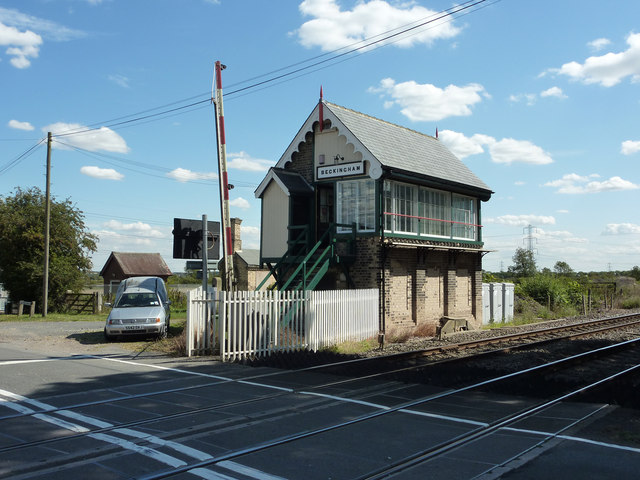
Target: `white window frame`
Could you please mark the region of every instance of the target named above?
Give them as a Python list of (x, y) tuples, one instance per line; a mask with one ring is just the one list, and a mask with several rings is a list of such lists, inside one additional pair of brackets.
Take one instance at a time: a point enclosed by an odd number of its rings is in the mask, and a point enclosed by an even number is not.
[[(384, 232), (423, 237), (434, 237), (446, 239), (455, 239), (471, 241), (478, 241), (479, 226), (477, 224), (478, 213), (477, 198), (449, 192), (391, 180), (385, 180), (383, 187), (383, 198), (384, 212), (392, 214), (384, 216)], [(433, 226), (441, 233), (433, 233)], [(428, 199), (440, 201), (430, 203)], [(437, 227), (438, 223), (442, 223), (442, 228)]]
[[(376, 228), (375, 201), (375, 181), (372, 179), (355, 179), (341, 181), (336, 183), (336, 213), (335, 217), (338, 224), (350, 224), (355, 223), (358, 232), (375, 232)], [(344, 227), (338, 227), (338, 233), (349, 233), (351, 229)]]

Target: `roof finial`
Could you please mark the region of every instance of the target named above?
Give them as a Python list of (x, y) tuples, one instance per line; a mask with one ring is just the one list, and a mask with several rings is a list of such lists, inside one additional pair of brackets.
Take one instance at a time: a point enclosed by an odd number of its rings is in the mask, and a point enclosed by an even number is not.
[(438, 138), (438, 129), (436, 126), (435, 137), (437, 140)]
[(319, 131), (322, 132), (323, 130), (323, 125), (324, 121), (323, 116), (323, 93), (322, 84), (320, 88), (319, 110)]

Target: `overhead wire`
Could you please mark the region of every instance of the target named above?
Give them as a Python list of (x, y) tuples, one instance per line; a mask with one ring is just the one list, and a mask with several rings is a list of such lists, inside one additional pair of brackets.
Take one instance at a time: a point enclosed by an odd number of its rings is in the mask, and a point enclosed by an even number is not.
[[(323, 65), (398, 37), (438, 21), (450, 18), (457, 14), (464, 15), (480, 9), (488, 0), (469, 0), (426, 17), (423, 21), (413, 22), (397, 28), (373, 36), (329, 52), (310, 58), (252, 78), (257, 79), (282, 71), (286, 72), (225, 93), (224, 97), (230, 97), (249, 90), (257, 89), (263, 86)], [(196, 106), (203, 105), (212, 101), (211, 92), (206, 92), (207, 98), (169, 109), (154, 113), (149, 113), (164, 107), (156, 107), (139, 112), (138, 117), (133, 114), (124, 116), (105, 122), (94, 123), (82, 129), (71, 130), (55, 133), (53, 137), (58, 137), (82, 134), (105, 128), (120, 127), (134, 123), (181, 111)], [(164, 105), (170, 106), (201, 97), (204, 93)], [(252, 79), (248, 79), (229, 86), (240, 85), (246, 83)], [(502, 0), (494, 0), (488, 4), (496, 3)], [(99, 127), (91, 127), (91, 125), (102, 125)], [(478, 9), (467, 11), (474, 7)], [(323, 57), (323, 60), (313, 61)], [(299, 65), (305, 65), (295, 69)]]
[(46, 138), (41, 138), (38, 142), (16, 157), (8, 162), (4, 165), (0, 167), (0, 175), (8, 171), (33, 154), (38, 148), (40, 146), (48, 139)]
[[(134, 160), (128, 158), (126, 159), (100, 152), (91, 151), (69, 143), (63, 142), (57, 139), (53, 139), (54, 143), (64, 146), (86, 156), (94, 159), (109, 165), (116, 166), (119, 168), (140, 174), (166, 180), (173, 180), (167, 175), (176, 170), (170, 168)], [(182, 180), (186, 183), (206, 185), (217, 184), (217, 178), (213, 179), (188, 179)], [(246, 182), (235, 181), (233, 186), (241, 188), (256, 188), (257, 184)], [(145, 171), (137, 170), (128, 165), (133, 165), (139, 168), (153, 172), (164, 171), (166, 175), (158, 175)]]

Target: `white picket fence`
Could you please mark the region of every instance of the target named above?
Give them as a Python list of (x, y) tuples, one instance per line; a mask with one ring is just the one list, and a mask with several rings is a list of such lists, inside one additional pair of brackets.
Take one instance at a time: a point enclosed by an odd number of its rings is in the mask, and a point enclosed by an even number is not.
[(210, 287), (205, 297), (203, 287), (200, 287), (187, 291), (187, 302), (186, 351), (189, 356), (194, 355), (210, 353), (214, 344), (215, 346), (216, 324), (217, 318), (219, 317), (218, 310), (220, 304), (217, 300), (217, 291)]
[(204, 297), (201, 287), (189, 293), (187, 316), (187, 355), (218, 352), (223, 360), (232, 360), (270, 355), (275, 352), (307, 349), (314, 350), (344, 342), (363, 340), (377, 335), (379, 327), (378, 302), (378, 289), (312, 292), (269, 291), (255, 292), (210, 292), (208, 301)]

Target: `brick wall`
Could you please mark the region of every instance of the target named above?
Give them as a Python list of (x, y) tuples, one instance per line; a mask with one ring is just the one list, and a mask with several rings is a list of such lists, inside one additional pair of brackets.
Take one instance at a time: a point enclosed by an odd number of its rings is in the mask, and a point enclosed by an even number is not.
[(292, 154), (291, 162), (285, 165), (285, 169), (296, 172), (303, 176), (312, 185), (314, 181), (314, 160), (313, 156), (314, 150), (314, 132), (307, 132), (304, 142), (301, 142), (298, 146), (298, 150)]

